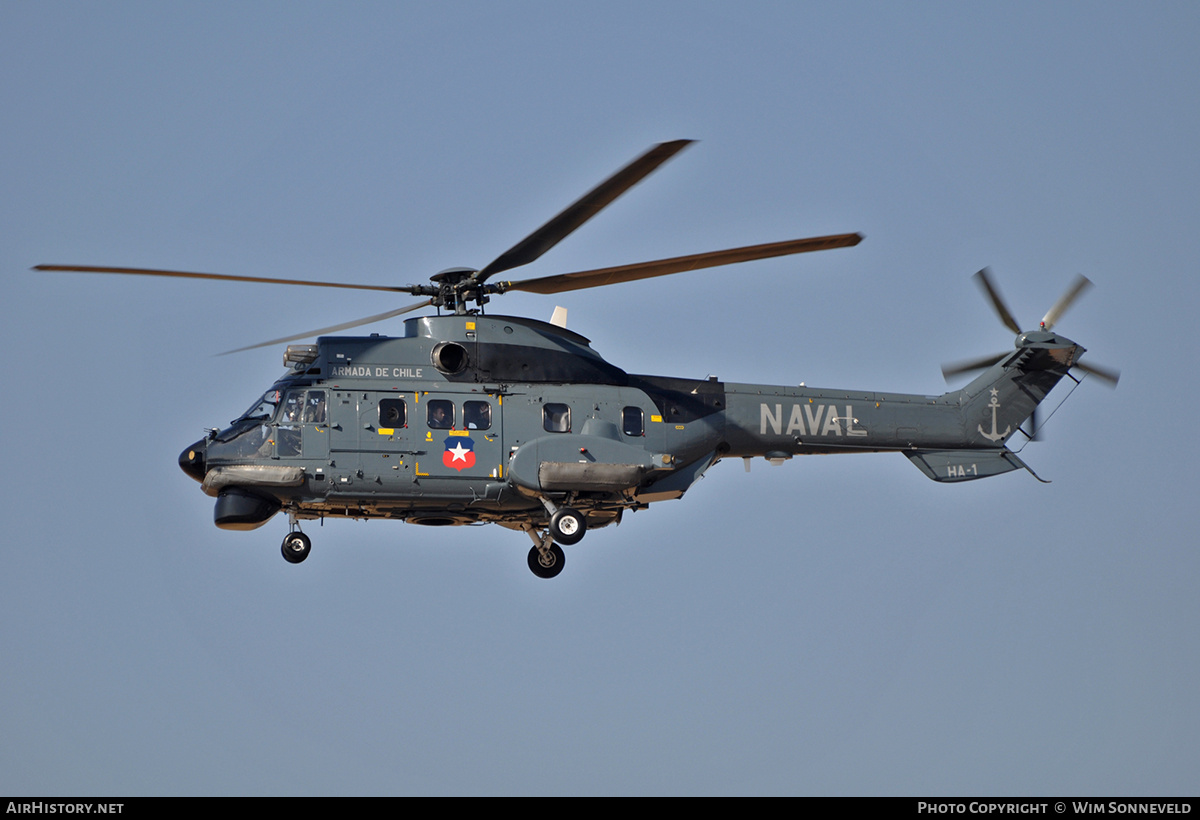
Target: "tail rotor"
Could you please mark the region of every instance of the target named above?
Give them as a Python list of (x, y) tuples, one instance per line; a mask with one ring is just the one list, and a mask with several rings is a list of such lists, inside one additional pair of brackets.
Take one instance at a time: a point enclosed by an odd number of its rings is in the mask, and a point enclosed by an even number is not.
[[(974, 274), (974, 279), (1003, 325), (1017, 335), (1015, 346), (1017, 352), (1008, 351), (943, 365), (942, 372), (947, 381), (961, 375), (982, 372), (1026, 349), (1045, 349), (1054, 352), (1058, 361), (1096, 377), (1110, 387), (1115, 387), (1119, 379), (1119, 371), (1074, 360), (1084, 350), (1073, 342), (1052, 332), (1053, 328), (1067, 311), (1092, 284), (1085, 276), (1078, 275), (1068, 288), (1043, 317), (1037, 330), (1023, 330), (1001, 295), (990, 270), (985, 268)], [(1026, 424), (1029, 438), (1036, 441), (1040, 436), (1036, 405)]]

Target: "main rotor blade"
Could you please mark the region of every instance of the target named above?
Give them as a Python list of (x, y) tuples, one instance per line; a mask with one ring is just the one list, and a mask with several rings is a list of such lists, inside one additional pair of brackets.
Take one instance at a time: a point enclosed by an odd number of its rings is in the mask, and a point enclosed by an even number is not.
[(243, 347), (218, 354), (225, 355), (278, 344), (327, 334), (384, 320), (431, 305), (433, 300), (424, 300), (424, 301), (395, 310), (356, 320), (324, 328)]
[(412, 293), (412, 287), (367, 285), (305, 280), (297, 280), (217, 274), (134, 268), (58, 265), (43, 265), (34, 266), (33, 270), (44, 271), (125, 274), (180, 278), (186, 278), (290, 285), (296, 285), (407, 293)]
[(1075, 367), (1097, 377), (1112, 387), (1116, 386), (1118, 382), (1120, 373), (1116, 370), (1081, 362), (1077, 362), (1074, 366)]
[(977, 272), (974, 277), (989, 299), (998, 316), (1005, 325), (1016, 334), (1021, 334), (1021, 329), (1008, 309), (991, 279), (990, 269), (984, 268)]
[(953, 376), (983, 370), (992, 366), (1006, 357), (1011, 353), (1007, 351), (999, 354), (995, 354), (955, 363), (948, 363), (941, 366), (944, 377), (948, 382)]
[(474, 281), (481, 283), (494, 274), (531, 263), (681, 150), (691, 144), (693, 140), (677, 140), (656, 145), (605, 180), (474, 275)]
[(1092, 282), (1080, 273), (1070, 287), (1051, 308), (1046, 314), (1042, 321), (1045, 330), (1049, 331), (1084, 290), (1092, 286)]
[(546, 294), (551, 294), (649, 278), (694, 270), (792, 254), (854, 246), (864, 238), (859, 234), (855, 233), (794, 240), (743, 247), (607, 268), (569, 273), (504, 283), (503, 289)]

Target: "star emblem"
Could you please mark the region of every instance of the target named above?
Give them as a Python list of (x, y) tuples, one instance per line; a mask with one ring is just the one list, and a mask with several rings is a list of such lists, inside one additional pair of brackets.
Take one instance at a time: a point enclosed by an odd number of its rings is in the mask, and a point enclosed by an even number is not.
[(475, 467), (476, 463), (476, 455), (474, 451), (474, 441), (469, 437), (453, 433), (445, 439), (442, 460), (445, 466), (460, 472)]

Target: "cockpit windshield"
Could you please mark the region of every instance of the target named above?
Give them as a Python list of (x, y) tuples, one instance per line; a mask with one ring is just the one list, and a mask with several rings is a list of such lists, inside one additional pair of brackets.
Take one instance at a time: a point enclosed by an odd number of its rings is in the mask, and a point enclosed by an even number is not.
[(273, 387), (265, 393), (260, 400), (255, 403), (230, 424), (235, 425), (240, 421), (252, 419), (259, 420), (269, 420), (273, 418), (282, 396), (282, 390)]
[(269, 423), (276, 418), (285, 395), (289, 392), (287, 388), (293, 385), (295, 381), (281, 380), (268, 390), (243, 413), (231, 422), (229, 427), (219, 433), (216, 437), (218, 441), (228, 441), (239, 435), (250, 426)]
[(306, 387), (304, 381), (279, 381), (225, 429), (214, 435), (208, 444), (207, 455), (210, 462), (300, 455), (304, 428), (323, 426), (326, 420), (326, 390)]
[(274, 418), (285, 394), (287, 385), (277, 383), (226, 428), (218, 433), (209, 445), (208, 455), (211, 460), (218, 460), (222, 458), (250, 458), (270, 455), (271, 447), (270, 434), (270, 423)]
[(303, 380), (297, 380), (293, 378), (284, 378), (277, 382), (243, 413), (230, 423), (233, 427), (246, 420), (265, 421), (275, 420), (280, 406), (292, 392), (289, 388), (306, 386), (307, 382)]

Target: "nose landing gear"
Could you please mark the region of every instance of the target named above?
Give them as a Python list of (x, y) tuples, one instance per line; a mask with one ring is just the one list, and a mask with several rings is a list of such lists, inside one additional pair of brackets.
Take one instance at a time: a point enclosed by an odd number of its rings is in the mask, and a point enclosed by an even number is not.
[(560, 507), (550, 516), (549, 529), (553, 538), (564, 545), (574, 545), (582, 539), (586, 531), (586, 518), (577, 510), (567, 507)]
[(311, 541), (304, 533), (300, 531), (298, 522), (293, 514), (290, 518), (290, 532), (283, 540), (281, 547), (283, 558), (290, 563), (295, 564), (303, 562), (308, 556), (311, 550)]

